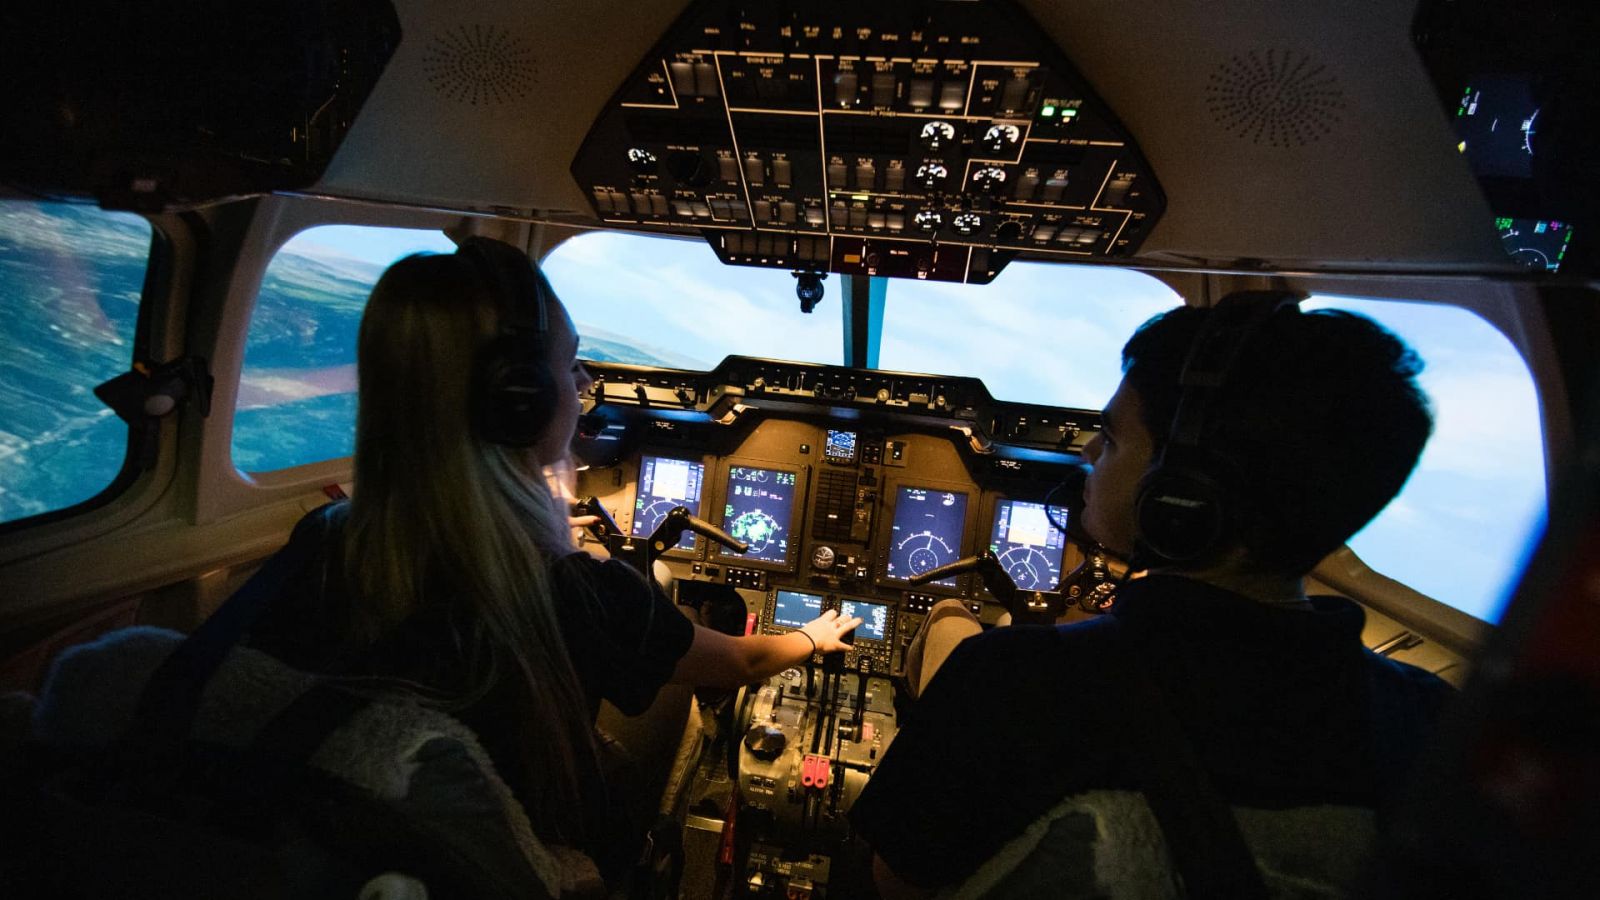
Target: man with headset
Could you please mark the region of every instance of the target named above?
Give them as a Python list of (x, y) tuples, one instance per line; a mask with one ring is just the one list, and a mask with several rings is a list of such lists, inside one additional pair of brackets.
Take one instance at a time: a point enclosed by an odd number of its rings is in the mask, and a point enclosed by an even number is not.
[[(1285, 876), (1348, 891), (1362, 870), (1375, 810), (1398, 788), (1449, 688), (1429, 673), (1374, 655), (1361, 645), (1362, 611), (1346, 599), (1305, 595), (1303, 576), (1379, 512), (1404, 485), (1431, 430), (1431, 415), (1415, 380), (1421, 362), (1400, 340), (1367, 319), (1336, 311), (1300, 312), (1292, 295), (1262, 292), (1232, 295), (1213, 309), (1180, 307), (1146, 322), (1123, 348), (1124, 376), (1084, 454), (1090, 463), (1081, 522), (1088, 533), (1144, 575), (1122, 584), (1114, 614), (1069, 626), (998, 628), (961, 642), (932, 678), (851, 814), (858, 833), (874, 848), (874, 877), (884, 897), (920, 896), (976, 878), (1001, 895), (1135, 895), (1180, 883), (1188, 896), (1262, 896)], [(1142, 840), (1173, 870), (1141, 888), (1127, 882), (1129, 846)], [(1303, 811), (1298, 849), (1282, 811)]]

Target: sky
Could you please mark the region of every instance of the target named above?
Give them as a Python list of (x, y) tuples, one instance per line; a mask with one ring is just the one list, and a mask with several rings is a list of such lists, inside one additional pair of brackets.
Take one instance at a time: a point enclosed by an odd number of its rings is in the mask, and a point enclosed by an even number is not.
[[(1477, 315), (1455, 307), (1354, 298), (1313, 298), (1306, 307), (1337, 306), (1373, 317), (1411, 344), (1426, 363), (1421, 383), (1436, 410), (1435, 434), (1401, 496), (1351, 542), (1352, 549), (1375, 569), (1488, 622), (1497, 620), (1532, 539), (1541, 531), (1545, 507), (1545, 471), (1537, 399), (1529, 372), (1508, 341)], [(1139, 324), (1182, 300), (1151, 275), (1106, 267), (1014, 262), (988, 287), (893, 279), (887, 293), (879, 365), (886, 369), (978, 376), (999, 399), (1095, 409), (1105, 405), (1120, 379), (1120, 347)], [(838, 276), (825, 281), (826, 296), (811, 315), (799, 312), (792, 276), (787, 271), (721, 265), (704, 241), (599, 231), (568, 239), (544, 260), (545, 271), (583, 334), (626, 341), (683, 365), (711, 368), (729, 353), (839, 365), (845, 354)], [(318, 228), (293, 240), (298, 251), (385, 263), (420, 249), (448, 251), (451, 243), (437, 232), (341, 227)]]

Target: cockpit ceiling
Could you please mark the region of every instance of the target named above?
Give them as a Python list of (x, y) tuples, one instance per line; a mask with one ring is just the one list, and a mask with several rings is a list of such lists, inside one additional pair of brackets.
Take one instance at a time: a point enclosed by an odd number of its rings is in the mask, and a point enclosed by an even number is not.
[[(1383, 271), (1512, 270), (1497, 242), (1492, 215), (1466, 165), (1410, 37), (1413, 4), (1381, 0), (1278, 0), (1110, 0), (1062, 2), (1030, 0), (1021, 4), (1131, 132), (1167, 194), (1167, 209), (1140, 249), (1137, 262)], [(590, 204), (571, 174), (571, 164), (591, 126), (624, 81), (688, 5), (687, 0), (483, 0), (449, 3), (395, 0), (405, 37), (316, 191), (332, 195), (520, 213), (575, 223), (596, 223)], [(1247, 87), (1263, 71), (1268, 91)]]

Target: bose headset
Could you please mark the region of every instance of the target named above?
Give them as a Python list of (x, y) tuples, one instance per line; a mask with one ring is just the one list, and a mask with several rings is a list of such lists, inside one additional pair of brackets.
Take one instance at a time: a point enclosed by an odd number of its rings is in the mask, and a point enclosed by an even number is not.
[(1230, 475), (1230, 465), (1205, 447), (1212, 405), (1243, 347), (1271, 317), (1286, 309), (1297, 313), (1301, 296), (1281, 291), (1244, 291), (1228, 295), (1212, 309), (1190, 348), (1179, 377), (1180, 397), (1165, 444), (1138, 486), (1135, 509), (1136, 558), (1146, 564), (1200, 564), (1233, 541), (1239, 525), (1237, 503), (1233, 498), (1236, 475)]
[(468, 263), (496, 301), (497, 334), (475, 355), (470, 413), (474, 429), (485, 441), (512, 447), (527, 447), (535, 443), (551, 421), (557, 400), (555, 382), (548, 363), (548, 283), (523, 252), (508, 244), (485, 237), (471, 237), (461, 242), (454, 254)]

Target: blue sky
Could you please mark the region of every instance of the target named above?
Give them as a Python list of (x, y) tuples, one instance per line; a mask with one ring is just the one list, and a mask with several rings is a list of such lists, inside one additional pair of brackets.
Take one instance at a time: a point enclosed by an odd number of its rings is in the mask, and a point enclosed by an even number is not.
[[(1537, 400), (1529, 372), (1506, 339), (1476, 315), (1455, 307), (1351, 298), (1314, 298), (1307, 306), (1331, 305), (1370, 315), (1406, 339), (1427, 363), (1420, 381), (1436, 407), (1436, 434), (1402, 495), (1352, 542), (1352, 548), (1375, 569), (1482, 619), (1496, 621), (1531, 540), (1542, 526), (1545, 506), (1544, 461)], [(1120, 347), (1140, 322), (1182, 301), (1150, 275), (1107, 267), (1016, 263), (989, 286), (892, 280), (887, 296), (880, 359), (882, 368), (978, 376), (1002, 399), (1091, 408), (1103, 406), (1120, 379)], [(799, 313), (792, 276), (785, 271), (721, 265), (703, 241), (595, 231), (566, 241), (545, 260), (545, 270), (584, 335), (620, 339), (686, 366), (709, 368), (730, 353), (837, 364), (844, 359), (838, 277), (827, 279), (828, 295), (810, 316)], [(294, 239), (295, 249), (380, 263), (423, 249), (449, 251), (452, 244), (437, 232), (341, 227), (318, 228)]]

